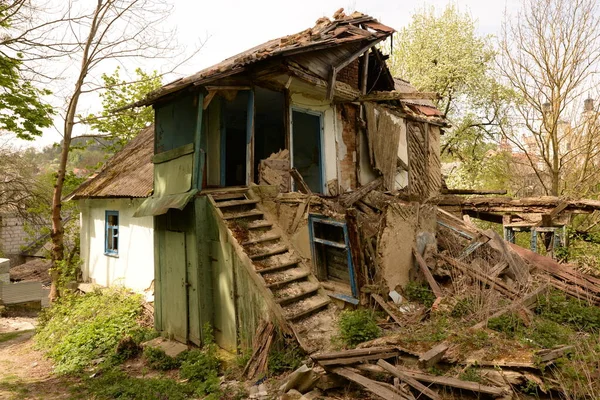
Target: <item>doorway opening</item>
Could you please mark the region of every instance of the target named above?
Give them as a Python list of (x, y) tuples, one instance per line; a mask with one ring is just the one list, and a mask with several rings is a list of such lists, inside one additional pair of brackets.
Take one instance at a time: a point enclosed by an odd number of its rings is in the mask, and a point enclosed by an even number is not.
[(221, 182), (222, 186), (241, 186), (246, 185), (246, 169), (247, 137), (249, 93), (245, 91), (240, 91), (232, 101), (224, 100), (222, 104), (222, 141), (225, 145), (221, 148)]
[(284, 93), (274, 91), (267, 89), (255, 87), (255, 132), (254, 155), (254, 182), (259, 184), (259, 173), (258, 168), (260, 161), (285, 148)]
[(293, 165), (298, 171), (310, 189), (316, 193), (323, 193), (323, 174), (322, 151), (322, 113), (303, 111), (292, 109), (292, 155)]

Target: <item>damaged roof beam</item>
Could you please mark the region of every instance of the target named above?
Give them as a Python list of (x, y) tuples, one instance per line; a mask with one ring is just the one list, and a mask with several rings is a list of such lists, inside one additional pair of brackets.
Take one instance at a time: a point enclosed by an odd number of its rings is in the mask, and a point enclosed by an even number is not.
[(380, 38), (370, 42), (351, 55), (338, 65), (332, 67), (329, 77), (327, 92), (327, 100), (332, 101), (334, 96), (335, 88), (335, 84), (337, 73), (347, 66), (359, 57), (370, 50), (374, 46), (386, 38), (388, 37), (386, 36)]

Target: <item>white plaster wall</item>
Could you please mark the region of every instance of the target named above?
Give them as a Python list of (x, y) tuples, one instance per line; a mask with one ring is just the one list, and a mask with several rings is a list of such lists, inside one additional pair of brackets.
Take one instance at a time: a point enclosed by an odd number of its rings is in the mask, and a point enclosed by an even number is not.
[[(150, 287), (154, 277), (154, 256), (153, 217), (134, 218), (132, 215), (144, 199), (84, 199), (79, 202), (81, 216), (80, 220), (81, 226), (81, 256), (83, 261), (82, 270), (84, 281), (96, 283), (103, 286), (122, 285), (137, 292), (141, 292)], [(104, 255), (105, 237), (105, 210), (119, 211), (119, 246), (118, 255)]]
[(324, 166), (325, 184), (330, 180), (338, 178), (336, 150), (337, 124), (335, 113), (335, 108), (327, 101), (305, 96), (301, 93), (295, 93), (292, 86), (291, 101), (291, 106), (295, 108), (319, 112), (323, 112), (323, 152)]

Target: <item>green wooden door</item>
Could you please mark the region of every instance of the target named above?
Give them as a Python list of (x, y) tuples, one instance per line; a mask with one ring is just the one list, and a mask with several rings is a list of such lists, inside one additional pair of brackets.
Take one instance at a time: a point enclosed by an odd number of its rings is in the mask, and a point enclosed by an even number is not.
[(234, 289), (234, 277), (230, 244), (223, 240), (221, 241), (211, 241), (213, 259), (212, 263), (213, 283), (214, 328), (216, 343), (223, 348), (230, 351), (235, 352), (237, 348), (236, 323), (235, 314)]
[(186, 259), (185, 233), (181, 232), (165, 230), (165, 237), (164, 259), (163, 294), (162, 298), (163, 306), (163, 329), (177, 340), (186, 343), (188, 335), (187, 300)]

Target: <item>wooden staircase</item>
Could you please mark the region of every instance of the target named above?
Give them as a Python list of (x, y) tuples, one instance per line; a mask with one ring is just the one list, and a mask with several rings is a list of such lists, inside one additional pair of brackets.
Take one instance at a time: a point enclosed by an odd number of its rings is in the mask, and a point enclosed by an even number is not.
[(265, 213), (260, 207), (259, 200), (252, 199), (247, 190), (208, 194), (210, 200), (219, 215), (227, 226), (231, 235), (241, 246), (251, 261), (254, 273), (258, 275), (258, 281), (262, 283), (268, 294), (272, 295), (273, 304), (291, 327), (302, 348), (309, 354), (331, 347), (331, 339), (337, 325), (337, 310), (307, 264), (295, 253), (281, 228), (265, 217)]

